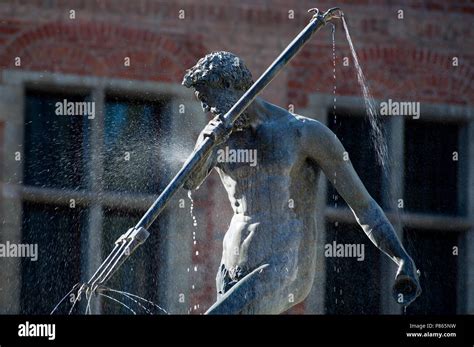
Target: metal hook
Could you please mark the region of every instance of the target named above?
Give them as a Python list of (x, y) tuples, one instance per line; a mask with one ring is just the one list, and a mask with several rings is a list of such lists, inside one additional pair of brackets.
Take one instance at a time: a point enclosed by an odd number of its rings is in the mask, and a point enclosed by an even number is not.
[(311, 8), (310, 10), (309, 8), (307, 12), (310, 13), (314, 13), (314, 16), (317, 16), (319, 13), (319, 9), (317, 8)]

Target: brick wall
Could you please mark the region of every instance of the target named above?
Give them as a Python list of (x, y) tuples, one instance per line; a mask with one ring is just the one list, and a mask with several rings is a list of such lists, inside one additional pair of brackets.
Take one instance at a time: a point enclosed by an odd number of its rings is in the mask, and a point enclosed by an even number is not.
[[(193, 65), (198, 58), (213, 50), (230, 50), (243, 58), (256, 78), (303, 27), (310, 17), (305, 11), (315, 5), (324, 10), (335, 5), (333, 1), (261, 0), (218, 1), (214, 0), (140, 1), (64, 1), (54, 0), (53, 1), (13, 1), (0, 3), (0, 70), (13, 69), (176, 83), (180, 83), (185, 69)], [(474, 7), (473, 1), (361, 1), (339, 1), (338, 5), (345, 11), (353, 40), (375, 98), (467, 105), (472, 103), (474, 92), (473, 76), (474, 42), (472, 22)], [(330, 30), (326, 28), (319, 32), (263, 94), (272, 101), (284, 107), (292, 103), (296, 110), (307, 108), (309, 95), (315, 93), (331, 93), (333, 87), (332, 64), (332, 46)], [(201, 265), (210, 268), (193, 302), (201, 302), (208, 306), (214, 299), (214, 276), (219, 256), (222, 232), (226, 225), (225, 221), (211, 219), (217, 204), (198, 194), (197, 206), (207, 211), (206, 234), (211, 250), (206, 250), (210, 258)], [(349, 68), (342, 65), (342, 58), (351, 56), (340, 24), (336, 31), (337, 59), (337, 90), (339, 94), (359, 96), (360, 92), (351, 62)], [(459, 66), (452, 66), (453, 57), (458, 57)], [(398, 10), (403, 10), (404, 19), (398, 19)], [(125, 57), (130, 57), (130, 66), (124, 66)], [(304, 312), (304, 305), (292, 312)], [(21, 65), (15, 64), (17, 56), (21, 59)], [(75, 11), (75, 18), (71, 19), (71, 10)], [(214, 189), (211, 181), (206, 189)], [(292, 19), (289, 11), (295, 11)]]
[[(16, 1), (0, 4), (0, 67), (11, 68), (171, 82), (180, 83), (184, 68), (193, 64), (197, 58), (212, 50), (230, 50), (242, 56), (257, 77), (287, 43), (299, 32), (310, 17), (305, 10), (315, 4), (310, 1), (232, 1), (224, 3), (209, 0), (197, 1), (141, 1), (132, 3), (108, 1)], [(375, 95), (435, 102), (469, 103), (473, 92), (472, 81), (473, 38), (471, 21), (474, 5), (468, 1), (458, 1), (454, 4), (440, 1), (401, 1), (397, 4), (381, 1), (342, 1), (339, 6), (345, 11), (356, 48)], [(314, 92), (331, 92), (333, 76), (327, 71), (331, 64), (330, 31), (325, 29), (308, 44), (290, 67), (275, 81), (266, 94), (274, 101), (280, 104), (292, 103), (297, 106), (306, 107), (306, 94)], [(337, 74), (340, 79), (339, 92), (346, 95), (359, 95), (352, 67), (345, 67)], [(342, 27), (338, 25), (337, 35), (338, 59), (349, 55), (348, 46), (343, 36)], [(333, 6), (331, 2), (323, 1), (317, 4), (323, 9)], [(452, 66), (452, 57), (459, 57), (459, 67)], [(130, 57), (131, 67), (124, 67), (124, 57)], [(21, 67), (15, 67), (15, 57), (21, 57)], [(398, 10), (404, 10), (404, 19), (398, 19)], [(75, 19), (70, 19), (70, 10), (75, 10)], [(289, 11), (294, 11), (294, 19), (290, 19)]]

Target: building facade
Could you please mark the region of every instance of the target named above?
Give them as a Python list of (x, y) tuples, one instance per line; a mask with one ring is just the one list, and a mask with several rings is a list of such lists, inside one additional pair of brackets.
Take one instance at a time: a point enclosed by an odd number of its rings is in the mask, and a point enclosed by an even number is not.
[[(73, 284), (89, 277), (111, 249), (116, 238), (135, 224), (183, 163), (207, 120), (191, 91), (180, 85), (184, 72), (209, 51), (228, 50), (243, 58), (256, 79), (311, 18), (306, 9), (316, 6), (312, 1), (248, 0), (221, 2), (215, 0), (65, 1), (8, 1), (0, 4), (0, 243), (38, 244), (38, 261), (10, 256), (0, 258), (0, 313), (48, 313)], [(384, 105), (419, 105), (419, 114), (392, 111), (382, 118), (390, 157), (389, 171), (385, 172), (377, 165), (353, 58), (341, 23), (335, 24), (335, 60), (330, 26), (319, 31), (263, 93), (263, 97), (292, 112), (324, 122), (339, 136), (363, 182), (388, 215), (401, 239), (420, 267), (423, 295), (406, 313), (474, 313), (474, 140), (473, 27), (474, 5), (468, 1), (340, 1), (356, 51), (378, 108)], [(151, 229), (151, 236), (114, 277), (110, 286), (147, 297), (174, 313), (202, 313), (215, 301), (215, 277), (222, 249), (222, 240), (232, 214), (218, 176), (213, 172), (200, 189), (190, 195), (182, 190)], [(347, 314), (383, 314), (403, 312), (390, 293), (396, 267), (370, 243), (327, 178), (320, 181), (318, 208), (314, 213), (318, 221), (317, 262), (317, 274), (310, 296), (288, 313)], [(364, 245), (365, 259), (326, 257), (325, 245), (335, 243)], [(97, 299), (93, 310), (98, 313), (124, 313), (120, 308)], [(89, 112), (65, 112), (69, 104), (91, 106)], [(322, 1), (315, 4), (323, 10), (334, 6), (334, 2)]]

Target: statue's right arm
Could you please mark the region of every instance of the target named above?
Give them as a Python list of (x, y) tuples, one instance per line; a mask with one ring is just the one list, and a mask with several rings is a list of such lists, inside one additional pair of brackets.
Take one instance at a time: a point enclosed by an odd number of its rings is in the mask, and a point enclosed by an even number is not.
[[(185, 182), (183, 188), (187, 190), (197, 190), (210, 173), (214, 167), (216, 163), (216, 148), (212, 149), (203, 160), (201, 165), (197, 166), (195, 170), (191, 174)], [(207, 137), (205, 128), (200, 134), (196, 143), (193, 154), (197, 150), (202, 142)]]
[(316, 162), (346, 202), (353, 213), (356, 220), (373, 244), (393, 260), (398, 266), (397, 279), (407, 276), (412, 280), (418, 295), (421, 291), (415, 263), (405, 250), (394, 229), (381, 208), (370, 195), (354, 169), (342, 144), (334, 133), (324, 125), (314, 120), (307, 120), (303, 126), (305, 148), (308, 157)]
[(230, 132), (226, 126), (217, 115), (216, 117), (209, 122), (200, 134), (196, 143), (194, 151), (197, 150), (206, 137), (210, 137), (214, 138), (214, 147), (207, 155), (202, 162), (189, 177), (184, 184), (183, 187), (188, 190), (195, 190), (200, 186), (210, 173), (217, 163), (217, 152), (221, 144), (227, 140), (230, 134)]

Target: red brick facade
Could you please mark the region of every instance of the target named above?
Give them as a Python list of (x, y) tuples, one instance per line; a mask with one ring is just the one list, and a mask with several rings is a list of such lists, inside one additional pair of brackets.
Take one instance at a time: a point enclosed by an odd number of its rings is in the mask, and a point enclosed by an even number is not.
[[(111, 1), (52, 1), (48, 7), (38, 0), (0, 5), (0, 67), (5, 68), (18, 68), (32, 70), (170, 82), (180, 82), (184, 69), (205, 53), (214, 50), (230, 50), (241, 56), (257, 77), (279, 52), (304, 25), (310, 16), (304, 12), (313, 4), (309, 1), (245, 1), (221, 3), (214, 1), (142, 1), (131, 4)], [(375, 97), (387, 96), (422, 101), (468, 104), (473, 93), (472, 79), (473, 39), (470, 16), (474, 11), (474, 5), (468, 1), (457, 1), (457, 5), (436, 1), (402, 1), (399, 5), (387, 4), (383, 1), (345, 1), (340, 4), (347, 16), (354, 42)], [(332, 75), (326, 72), (331, 63), (330, 33), (328, 29), (312, 40), (266, 94), (280, 104), (292, 103), (298, 107), (306, 107), (308, 93), (320, 92), (329, 93), (332, 89)], [(345, 95), (358, 95), (359, 91), (352, 67), (343, 67), (338, 63), (339, 93)], [(349, 56), (348, 46), (342, 32), (342, 27), (338, 27), (337, 42), (337, 57)], [(316, 4), (323, 9), (333, 5), (326, 1)], [(124, 67), (124, 57), (130, 57), (130, 67)], [(21, 57), (21, 67), (15, 66), (15, 57)], [(458, 57), (459, 66), (452, 66), (453, 57)], [(404, 19), (398, 19), (398, 10), (403, 10)], [(71, 10), (75, 11), (75, 19), (69, 19)], [(294, 11), (294, 19), (290, 19), (290, 11)]]

